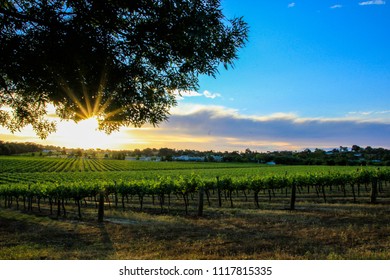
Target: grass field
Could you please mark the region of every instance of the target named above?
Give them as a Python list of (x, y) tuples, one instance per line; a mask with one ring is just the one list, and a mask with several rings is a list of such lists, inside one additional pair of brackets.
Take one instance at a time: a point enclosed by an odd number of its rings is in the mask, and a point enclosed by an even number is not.
[[(183, 204), (179, 197), (172, 196), (170, 204), (162, 207), (148, 195), (140, 212), (137, 197), (130, 197), (126, 204), (126, 211), (106, 203), (104, 223), (96, 223), (96, 210), (93, 203), (88, 202), (89, 207), (83, 208), (83, 217), (78, 219), (76, 206), (69, 202), (67, 218), (50, 214), (47, 202), (42, 202), (40, 211), (36, 208), (28, 212), (21, 207), (17, 210), (14, 203), (10, 208), (0, 205), (0, 259), (390, 259), (390, 185), (384, 184), (376, 204), (369, 203), (368, 194), (370, 190), (362, 187), (359, 199), (354, 204), (350, 191), (344, 194), (342, 190), (334, 190), (326, 202), (314, 191), (298, 193), (296, 211), (288, 211), (289, 197), (282, 189), (274, 192), (261, 191), (259, 209), (255, 205), (249, 193), (247, 198), (241, 192), (234, 195), (234, 204), (232, 208), (228, 197), (223, 197), (222, 206), (218, 206), (216, 195), (210, 196), (210, 204), (206, 203), (203, 216), (199, 218), (196, 213), (196, 197), (191, 198), (187, 216), (183, 209)], [(296, 172), (303, 173), (310, 171), (346, 170), (348, 167), (309, 167), (290, 166), (261, 167), (257, 165), (203, 164), (169, 163), (155, 163), (148, 165), (123, 162), (118, 163), (106, 161), (100, 165), (102, 170), (88, 171), (51, 171), (39, 172), (32, 162), (19, 170), (0, 170), (1, 176), (0, 187), (12, 184), (12, 180), (33, 180), (37, 178), (50, 180), (58, 176), (64, 176), (76, 178), (116, 178), (120, 176), (156, 176), (156, 174), (186, 174), (196, 172), (203, 176), (214, 176), (224, 173), (239, 175), (270, 172), (280, 174)], [(66, 164), (71, 168), (69, 162), (52, 160), (36, 159), (41, 166)], [(23, 164), (14, 158), (0, 158), (0, 166), (11, 167), (11, 159), (14, 165)], [(122, 168), (132, 166), (132, 170), (105, 170), (106, 166), (116, 165)]]
[(94, 220), (55, 219), (44, 216), (34, 215), (8, 210), (0, 210), (0, 259), (390, 259), (390, 218), (388, 205), (365, 205), (347, 204), (317, 205), (303, 204), (298, 211), (267, 209), (215, 209), (203, 217), (186, 216), (135, 212), (112, 212), (101, 225)]

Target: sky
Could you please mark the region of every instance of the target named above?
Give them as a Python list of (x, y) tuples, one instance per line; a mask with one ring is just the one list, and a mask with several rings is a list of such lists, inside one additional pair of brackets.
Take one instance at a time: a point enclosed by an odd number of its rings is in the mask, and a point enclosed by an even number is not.
[(221, 0), (223, 11), (227, 18), (243, 16), (250, 28), (249, 39), (245, 47), (239, 51), (239, 59), (235, 61), (234, 67), (226, 71), (222, 66), (216, 78), (201, 76), (199, 80), (199, 89), (195, 92), (184, 93), (178, 100), (178, 106), (172, 109), (169, 121), (156, 127), (124, 128), (108, 136), (95, 130), (96, 122), (89, 120), (78, 124), (58, 122), (58, 133), (49, 136), (46, 140), (39, 140), (29, 128), (13, 135), (0, 126), (0, 140), (15, 141), (28, 141), (65, 147), (124, 149), (170, 147), (168, 148), (226, 151), (242, 151), (248, 148), (255, 151), (296, 150), (320, 148), (329, 149), (354, 145), (390, 148), (390, 1), (328, 0), (317, 1), (299, 0), (293, 1), (239, 0)]

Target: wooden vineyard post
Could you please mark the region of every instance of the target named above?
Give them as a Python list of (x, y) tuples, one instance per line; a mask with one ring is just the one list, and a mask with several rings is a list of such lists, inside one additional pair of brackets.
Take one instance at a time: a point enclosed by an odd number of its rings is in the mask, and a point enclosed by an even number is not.
[(115, 207), (117, 210), (118, 206), (118, 193), (117, 189), (118, 191), (117, 184), (117, 183), (118, 182), (114, 181), (115, 188), (114, 188), (115, 190), (114, 195), (115, 199), (114, 197), (115, 201)]
[(78, 214), (79, 219), (81, 219), (81, 210), (80, 199), (77, 199), (76, 202), (77, 202)]
[(353, 202), (356, 203), (357, 202), (356, 199), (355, 188), (354, 183), (351, 183), (352, 192), (353, 196)]
[(370, 195), (370, 202), (372, 203), (376, 203), (377, 196), (378, 192), (378, 181), (376, 177), (373, 177), (372, 182), (371, 190)]
[(28, 187), (28, 192), (29, 190), (28, 195), (28, 209), (26, 209), (30, 212), (32, 212), (32, 195), (30, 191), (30, 184)]
[(321, 185), (321, 189), (323, 196), (324, 202), (326, 203), (327, 202), (326, 197), (325, 188), (324, 184)]
[(221, 191), (220, 187), (219, 176), (216, 177), (217, 181), (217, 185), (218, 199), (218, 203), (219, 207), (222, 207)]
[(57, 216), (58, 218), (61, 214), (61, 202), (59, 196), (57, 199)]
[(98, 221), (99, 223), (103, 222), (104, 214), (104, 193), (102, 190), (99, 194), (99, 198), (98, 215)]
[(295, 210), (296, 193), (296, 184), (294, 181), (292, 184), (291, 198), (290, 205), (290, 210)]
[(260, 208), (259, 203), (259, 198), (258, 196), (259, 192), (260, 191), (256, 190), (254, 192), (254, 198), (255, 206), (258, 208)]
[(200, 189), (199, 187), (199, 192), (198, 196), (199, 194), (198, 201), (198, 216), (203, 216), (204, 197), (204, 189), (202, 186)]

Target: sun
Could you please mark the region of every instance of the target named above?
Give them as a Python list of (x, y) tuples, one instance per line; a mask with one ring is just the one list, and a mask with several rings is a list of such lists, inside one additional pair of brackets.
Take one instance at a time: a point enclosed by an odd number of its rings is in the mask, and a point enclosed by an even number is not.
[(98, 120), (94, 117), (92, 117), (75, 123), (71, 121), (67, 122), (62, 122), (58, 123), (56, 138), (65, 146), (74, 148), (91, 149), (95, 149), (99, 148), (104, 149), (118, 149), (118, 142), (124, 139), (125, 135), (119, 131), (120, 132), (114, 132), (109, 135), (102, 131), (98, 130)]
[(4, 133), (2, 128), (0, 125), (0, 140), (12, 141), (13, 142), (31, 142), (43, 145), (49, 145), (67, 148), (79, 149), (125, 150), (137, 148), (146, 145), (150, 142), (144, 139), (138, 134), (149, 130), (149, 128), (143, 128), (121, 127), (119, 131), (114, 131), (108, 134), (98, 129), (99, 126), (97, 117), (90, 117), (80, 121), (76, 122), (72, 120), (66, 120), (60, 119), (56, 113), (54, 105), (50, 104), (47, 106), (48, 120), (56, 122), (56, 131), (48, 135), (47, 139), (40, 139), (33, 130), (31, 126), (27, 126), (23, 131), (10, 134)]

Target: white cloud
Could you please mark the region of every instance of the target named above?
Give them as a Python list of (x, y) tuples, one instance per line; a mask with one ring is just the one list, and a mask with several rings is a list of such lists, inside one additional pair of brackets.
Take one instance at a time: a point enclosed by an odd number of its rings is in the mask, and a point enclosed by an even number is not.
[(233, 116), (233, 115), (237, 118), (241, 117), (238, 111), (238, 110), (222, 106), (212, 105), (206, 105), (190, 103), (185, 103), (187, 104), (181, 104), (178, 106), (171, 109), (171, 115), (182, 116), (196, 114), (199, 112), (210, 110), (214, 112), (214, 115), (222, 116), (223, 115), (228, 115)]
[(185, 96), (186, 97), (192, 97), (201, 96), (203, 95), (195, 91), (181, 91), (175, 90), (173, 93), (176, 97), (177, 100), (183, 100)]
[(221, 94), (217, 93), (212, 93), (206, 90), (203, 92), (203, 94), (206, 98), (210, 98), (213, 99), (217, 97), (221, 97)]
[(173, 93), (176, 97), (177, 100), (182, 100), (186, 97), (198, 97), (202, 96), (207, 98), (214, 99), (218, 97), (221, 97), (221, 94), (217, 93), (213, 93), (207, 90), (206, 90), (202, 93), (201, 93), (194, 91), (181, 91), (175, 90)]
[(293, 2), (289, 4), (288, 3), (288, 8), (292, 8), (296, 6), (296, 4), (297, 3)]
[(334, 5), (329, 8), (334, 9), (342, 8), (343, 6), (344, 5), (337, 4), (335, 5)]
[(385, 110), (381, 111), (360, 111), (348, 112), (347, 117), (355, 119), (363, 120), (367, 121), (367, 120), (379, 122), (388, 122), (390, 119), (390, 110)]
[(374, 1), (369, 1), (361, 2), (358, 4), (363, 6), (366, 5), (385, 5), (386, 3), (385, 1), (381, 0), (372, 0)]
[[(163, 124), (160, 132), (173, 138), (186, 136), (195, 139), (208, 137), (208, 143), (205, 143), (205, 149), (211, 148), (215, 150), (233, 149), (244, 149), (246, 145), (252, 149), (267, 150), (266, 146), (276, 149), (297, 147), (297, 149), (310, 146), (322, 148), (343, 145), (352, 145), (389, 147), (388, 140), (390, 136), (390, 118), (370, 118), (373, 113), (365, 112), (358, 114), (352, 112), (348, 116), (340, 118), (304, 118), (292, 113), (276, 113), (269, 115), (245, 115), (234, 109), (221, 106), (190, 105), (186, 105), (190, 106), (185, 109), (186, 114), (180, 114), (173, 112), (168, 122)], [(278, 148), (276, 143), (282, 143)], [(189, 108), (193, 106), (191, 111)]]

